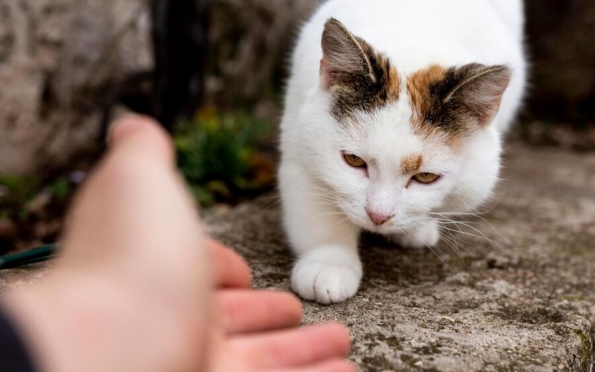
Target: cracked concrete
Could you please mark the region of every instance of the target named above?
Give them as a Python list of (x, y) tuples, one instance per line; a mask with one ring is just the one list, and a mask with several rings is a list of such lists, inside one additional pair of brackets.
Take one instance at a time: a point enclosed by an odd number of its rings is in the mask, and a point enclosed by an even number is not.
[[(355, 298), (345, 303), (329, 306), (305, 303), (305, 325), (334, 319), (350, 327), (354, 342), (351, 358), (362, 371), (477, 371), (590, 372), (593, 350), (592, 333), (595, 328), (595, 155), (565, 153), (555, 149), (531, 149), (516, 144), (507, 151), (503, 181), (499, 188), (497, 202), (478, 217), (465, 217), (468, 226), (459, 225), (464, 232), (455, 234), (459, 252), (442, 242), (435, 254), (428, 250), (408, 250), (393, 246), (378, 238), (368, 236), (362, 244), (361, 252), (365, 265), (365, 275), (361, 289)], [(254, 287), (288, 290), (292, 258), (281, 230), (277, 196), (270, 196), (242, 205), (225, 214), (208, 216), (206, 220), (210, 233), (241, 253), (254, 269)], [(24, 285), (41, 277), (47, 268), (34, 266), (26, 269), (0, 272), (0, 288)]]

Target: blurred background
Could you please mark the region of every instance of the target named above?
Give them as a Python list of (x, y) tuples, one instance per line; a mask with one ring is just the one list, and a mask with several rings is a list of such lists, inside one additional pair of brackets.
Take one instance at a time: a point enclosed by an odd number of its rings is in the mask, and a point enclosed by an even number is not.
[[(58, 237), (71, 196), (104, 151), (104, 138), (110, 119), (128, 109), (154, 116), (173, 134), (178, 153), (180, 167), (205, 213), (223, 213), (233, 205), (274, 189), (277, 152), (277, 126), (282, 110), (281, 104), (288, 57), (300, 25), (318, 6), (321, 0), (0, 0), (0, 254), (55, 241)], [(572, 151), (595, 151), (595, 47), (595, 2), (588, 0), (545, 1), (526, 0), (527, 26), (527, 49), (532, 65), (530, 90), (523, 111), (509, 140), (513, 146), (557, 146)]]

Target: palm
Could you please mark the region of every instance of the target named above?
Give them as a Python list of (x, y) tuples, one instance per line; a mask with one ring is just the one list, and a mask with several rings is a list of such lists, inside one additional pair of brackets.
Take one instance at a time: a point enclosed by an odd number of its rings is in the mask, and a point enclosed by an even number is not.
[(335, 371), (351, 371), (352, 367), (343, 359), (349, 348), (349, 337), (341, 325), (327, 325), (301, 329), (296, 328), (301, 321), (302, 311), (300, 302), (292, 295), (280, 292), (260, 291), (250, 291), (250, 273), (248, 267), (238, 255), (212, 241), (211, 245), (216, 264), (216, 282), (220, 288), (217, 294), (219, 306), (224, 317), (222, 335), (220, 333), (215, 354), (215, 370), (247, 372), (266, 371), (314, 371), (318, 372)]

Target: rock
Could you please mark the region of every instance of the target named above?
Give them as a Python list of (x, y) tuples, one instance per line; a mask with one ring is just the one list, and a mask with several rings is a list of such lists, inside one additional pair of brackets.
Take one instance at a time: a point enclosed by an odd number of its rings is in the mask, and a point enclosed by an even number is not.
[[(497, 204), (485, 208), (490, 212), (475, 217), (469, 216), (464, 219), (480, 223), (464, 231), (478, 236), (457, 235), (460, 257), (446, 242), (437, 248), (438, 257), (432, 251), (399, 249), (379, 239), (369, 239), (362, 244), (361, 254), (365, 263), (365, 276), (360, 290), (355, 298), (345, 303), (328, 306), (305, 302), (305, 325), (330, 320), (342, 322), (350, 328), (354, 341), (351, 359), (365, 371), (573, 371), (589, 371), (593, 348), (591, 333), (595, 325), (595, 216), (595, 155), (577, 155), (554, 150), (535, 150), (516, 146), (510, 149)], [(256, 288), (290, 289), (289, 275), (293, 261), (280, 227), (280, 215), (274, 199), (266, 198), (237, 208), (223, 217), (209, 217), (208, 224), (212, 234), (244, 255), (253, 268)]]
[(0, 174), (24, 174), (63, 161), (77, 151), (94, 143), (99, 125), (101, 90), (108, 84), (116, 82), (131, 73), (152, 68), (148, 18), (143, 10), (146, 6), (144, 0), (15, 0), (0, 2), (0, 83), (3, 88), (0, 94)]
[[(489, 372), (512, 371), (545, 372), (589, 372), (593, 349), (591, 332), (595, 329), (595, 179), (595, 155), (574, 154), (550, 149), (537, 150), (517, 146), (509, 149), (502, 183), (496, 203), (486, 207), (487, 213), (464, 218), (479, 224), (465, 232), (478, 236), (456, 235), (460, 256), (444, 242), (437, 251), (400, 249), (376, 238), (368, 239), (362, 244), (361, 252), (365, 265), (365, 276), (360, 290), (355, 299), (328, 307), (306, 302), (304, 324), (310, 324), (331, 320), (347, 324), (355, 341), (350, 358), (364, 371), (392, 371)], [(289, 273), (293, 262), (280, 226), (280, 216), (276, 198), (265, 198), (242, 205), (224, 214), (210, 214), (206, 220), (210, 233), (242, 254), (253, 268), (255, 288), (289, 290)], [(22, 286), (37, 280), (49, 269), (38, 265), (23, 269), (0, 271), (0, 290)]]
[[(100, 128), (100, 120), (107, 92), (113, 92), (115, 86), (126, 78), (152, 69), (153, 65), (148, 3), (144, 0), (14, 0), (0, 3), (0, 83), (3, 88), (0, 92), (0, 174), (28, 174), (67, 162), (79, 151), (95, 146)], [(254, 104), (256, 115), (275, 119), (279, 116), (278, 91), (295, 31), (320, 0), (214, 0), (212, 8), (211, 49), (208, 88), (209, 100), (223, 107)]]
[(45, 277), (51, 268), (52, 263), (35, 263), (22, 268), (6, 270), (0, 271), (0, 290), (3, 291), (13, 290), (32, 285)]

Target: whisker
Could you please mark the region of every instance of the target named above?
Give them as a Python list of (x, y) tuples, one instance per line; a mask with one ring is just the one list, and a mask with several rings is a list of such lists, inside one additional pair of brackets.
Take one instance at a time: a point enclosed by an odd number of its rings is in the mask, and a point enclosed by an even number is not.
[(346, 217), (345, 218), (341, 220), (332, 226), (332, 228), (334, 228), (343, 223), (347, 222), (349, 219), (350, 218)]
[(448, 232), (450, 236), (450, 237), (444, 236), (443, 235), (442, 240), (447, 244), (454, 250), (458, 257), (461, 264), (465, 264), (464, 263), (463, 257), (459, 248), (458, 243), (452, 234), (453, 233)]
[[(501, 249), (495, 245), (491, 239), (489, 238), (482, 232), (478, 229), (468, 224), (460, 222), (457, 222), (457, 223), (467, 227), (475, 231), (481, 235), (486, 241), (488, 241), (493, 248), (499, 251), (501, 251)], [(474, 236), (478, 238), (480, 237), (470, 233), (464, 233), (466, 235)], [(460, 232), (463, 233), (462, 231)]]
[(467, 232), (464, 231), (451, 229), (445, 226), (441, 226), (441, 228), (445, 229), (447, 231), (455, 232), (455, 233), (464, 235), (465, 236), (469, 236), (477, 238), (484, 238), (489, 241), (485, 236), (483, 237), (479, 235), (474, 234)]
[[(431, 246), (426, 243), (425, 240), (420, 237), (415, 231), (411, 230), (412, 231), (406, 232), (412, 234), (423, 243), (426, 247), (430, 249), (430, 250), (447, 268), (453, 272), (455, 272), (454, 271), (434, 250)], [(438, 249), (439, 250), (441, 254), (445, 254), (443, 252)]]

